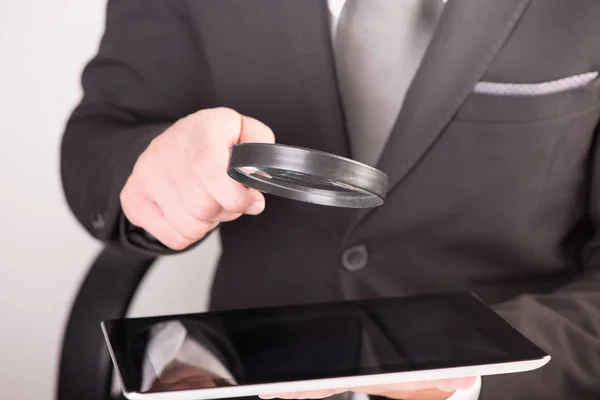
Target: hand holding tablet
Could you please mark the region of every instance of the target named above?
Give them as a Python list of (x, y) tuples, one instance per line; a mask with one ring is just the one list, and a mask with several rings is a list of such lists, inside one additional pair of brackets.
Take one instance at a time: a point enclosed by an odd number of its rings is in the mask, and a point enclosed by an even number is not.
[(477, 381), (477, 377), (466, 377), (464, 378), (453, 378), (431, 381), (424, 381), (385, 385), (342, 389), (336, 389), (317, 391), (287, 393), (259, 395), (261, 399), (271, 399), (275, 398), (284, 399), (321, 399), (347, 392), (353, 392), (386, 397), (392, 399), (412, 399), (414, 398), (431, 400), (444, 399), (448, 398), (451, 394), (457, 390), (465, 390), (471, 388)]

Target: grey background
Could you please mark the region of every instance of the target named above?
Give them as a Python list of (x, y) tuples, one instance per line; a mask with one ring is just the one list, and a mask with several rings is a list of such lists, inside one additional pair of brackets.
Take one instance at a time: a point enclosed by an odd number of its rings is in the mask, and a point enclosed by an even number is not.
[[(37, 0), (0, 1), (0, 189), (0, 331), (0, 391), (2, 398), (24, 400), (53, 400), (59, 351), (65, 319), (78, 284), (99, 247), (77, 224), (65, 204), (59, 181), (59, 141), (67, 115), (80, 96), (79, 77), (83, 65), (94, 53), (103, 28), (105, 0), (59, 0), (52, 2)], [(189, 253), (161, 260), (144, 283), (131, 311), (131, 315), (194, 311), (204, 307), (206, 290), (219, 249), (218, 239), (214, 236)]]

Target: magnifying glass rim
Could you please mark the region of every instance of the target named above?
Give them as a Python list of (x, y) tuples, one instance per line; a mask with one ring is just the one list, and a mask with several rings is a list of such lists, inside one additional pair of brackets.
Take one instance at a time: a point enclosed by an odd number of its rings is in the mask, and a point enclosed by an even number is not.
[[(320, 151), (294, 146), (277, 144), (257, 143), (245, 143), (232, 146), (228, 170), (228, 175), (243, 184), (261, 191), (284, 197), (307, 202), (333, 206), (352, 208), (363, 208), (376, 207), (383, 204), (387, 189), (387, 175), (372, 167), (350, 159)], [(274, 181), (270, 182), (255, 178), (239, 170), (245, 167), (275, 169), (313, 176), (355, 187), (360, 194), (350, 191), (341, 191), (318, 189), (302, 185), (283, 186)]]

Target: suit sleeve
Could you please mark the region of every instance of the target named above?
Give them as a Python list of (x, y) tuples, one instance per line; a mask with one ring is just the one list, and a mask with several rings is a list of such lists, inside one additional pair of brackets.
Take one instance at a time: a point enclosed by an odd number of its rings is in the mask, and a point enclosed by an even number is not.
[(61, 172), (64, 193), (68, 204), (77, 219), (92, 236), (103, 241), (154, 255), (168, 252), (166, 248), (140, 233), (132, 233), (120, 207), (119, 194), (137, 159), (153, 139), (179, 119), (200, 109), (210, 107), (211, 95), (202, 54), (191, 28), (186, 2), (178, 0), (108, 0), (105, 30), (97, 53), (84, 69), (82, 76), (83, 97), (68, 119), (61, 146)]
[(510, 398), (517, 399), (597, 399), (600, 392), (600, 196), (600, 145), (596, 143), (595, 156), (591, 168), (589, 214), (595, 233), (592, 240), (587, 244), (581, 259), (581, 273), (559, 289), (548, 293), (523, 295), (494, 306), (496, 311), (531, 340), (547, 352), (552, 358), (548, 364), (540, 369), (524, 373), (504, 375), (483, 378), (481, 400)]

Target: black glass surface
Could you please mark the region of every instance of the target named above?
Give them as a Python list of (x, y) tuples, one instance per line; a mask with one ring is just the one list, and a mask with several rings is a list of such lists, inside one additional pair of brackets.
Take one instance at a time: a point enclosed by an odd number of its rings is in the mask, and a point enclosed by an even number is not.
[(279, 168), (265, 167), (240, 167), (235, 170), (255, 180), (291, 189), (300, 188), (308, 188), (325, 192), (327, 191), (338, 192), (347, 192), (357, 196), (372, 196), (372, 194), (362, 189), (346, 183), (310, 174), (292, 171)]
[(173, 316), (105, 321), (104, 326), (126, 392), (150, 392), (197, 389), (231, 385), (241, 385), (317, 379), (507, 362), (540, 358), (546, 355), (471, 294), (451, 295), (376, 299), (323, 304)]

